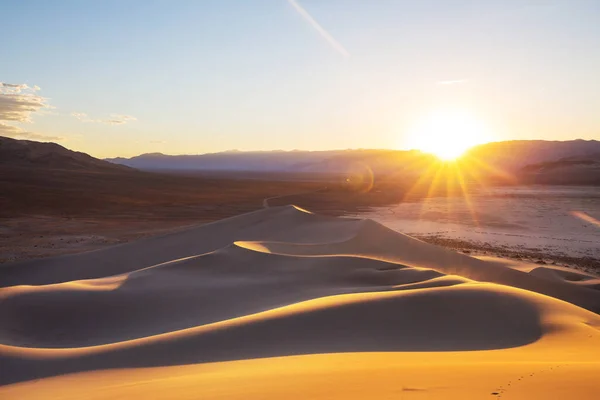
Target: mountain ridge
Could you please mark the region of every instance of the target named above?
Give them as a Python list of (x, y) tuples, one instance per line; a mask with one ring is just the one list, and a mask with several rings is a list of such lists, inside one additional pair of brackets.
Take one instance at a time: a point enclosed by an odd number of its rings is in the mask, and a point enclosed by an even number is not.
[(26, 140), (19, 140), (0, 136), (0, 166), (17, 167), (32, 167), (71, 170), (96, 170), (121, 172), (126, 171), (134, 171), (131, 167), (110, 162), (92, 157), (86, 153), (70, 150), (56, 143), (50, 142), (41, 142)]
[[(408, 164), (425, 164), (435, 159), (433, 155), (416, 150), (362, 149), (307, 151), (278, 151), (224, 152), (200, 154), (168, 155), (161, 153), (148, 153), (128, 158), (118, 157), (105, 160), (141, 169), (152, 170), (241, 170), (263, 172), (344, 172), (361, 164), (366, 165), (375, 172), (388, 173), (405, 169)], [(467, 151), (462, 159), (466, 160), (471, 159), (477, 160), (504, 171), (518, 173), (529, 165), (552, 162), (575, 157), (582, 160), (597, 160), (600, 154), (600, 141), (579, 139), (568, 141), (521, 140), (494, 142), (475, 146)]]

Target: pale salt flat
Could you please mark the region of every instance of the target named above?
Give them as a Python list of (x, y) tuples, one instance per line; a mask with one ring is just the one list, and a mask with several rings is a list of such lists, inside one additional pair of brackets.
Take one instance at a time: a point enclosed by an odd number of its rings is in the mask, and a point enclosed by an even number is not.
[(521, 186), (519, 187), (500, 187), (483, 189), (470, 193), (468, 197), (431, 198), (421, 202), (402, 203), (389, 207), (374, 207), (369, 211), (361, 213), (361, 217), (375, 220), (395, 230), (411, 235), (437, 236), (446, 239), (459, 239), (479, 245), (488, 245), (523, 251), (531, 251), (560, 256), (600, 258), (600, 226), (577, 217), (575, 213), (583, 213), (600, 221), (600, 187), (542, 186)]

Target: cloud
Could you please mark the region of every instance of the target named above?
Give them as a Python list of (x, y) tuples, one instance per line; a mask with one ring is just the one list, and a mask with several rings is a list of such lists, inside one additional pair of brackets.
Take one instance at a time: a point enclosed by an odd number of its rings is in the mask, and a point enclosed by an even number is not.
[(19, 127), (11, 125), (0, 123), (0, 136), (8, 137), (18, 139), (26, 139), (44, 141), (57, 141), (64, 140), (64, 137), (45, 135), (34, 132), (28, 131)]
[(35, 92), (41, 90), (40, 86), (35, 85), (31, 87), (26, 84), (14, 84), (10, 83), (0, 82), (0, 92), (15, 93), (21, 93), (22, 91), (26, 91)]
[(342, 45), (309, 14), (296, 0), (288, 0), (288, 3), (318, 32), (320, 36), (324, 39), (339, 53), (345, 57), (349, 57), (350, 54), (343, 45)]
[(80, 120), (87, 120), (88, 118), (87, 114), (85, 113), (74, 112), (70, 114)]
[(448, 80), (438, 81), (437, 84), (440, 85), (451, 85), (460, 84), (468, 82), (468, 79), (457, 79), (455, 80)]
[(30, 118), (31, 114), (50, 107), (47, 103), (47, 99), (36, 94), (37, 91), (40, 90), (38, 86), (30, 87), (25, 84), (0, 83), (0, 121), (30, 122)]
[(32, 114), (41, 113), (46, 109), (52, 108), (47, 102), (46, 98), (40, 96), (35, 93), (42, 89), (37, 85), (29, 86), (26, 84), (17, 84), (0, 82), (0, 136), (22, 139), (41, 140), (62, 140), (62, 137), (45, 135), (27, 130), (20, 127), (5, 123), (5, 122), (30, 123)]
[(132, 121), (136, 121), (138, 119), (132, 116), (126, 115), (111, 114), (111, 119), (105, 120), (104, 123), (106, 123), (114, 125), (118, 125), (127, 123)]
[(109, 118), (105, 119), (92, 119), (85, 113), (78, 112), (74, 112), (70, 114), (79, 120), (83, 122), (90, 123), (100, 123), (112, 125), (120, 125), (125, 124), (129, 122), (138, 120), (134, 117), (129, 115), (110, 114)]

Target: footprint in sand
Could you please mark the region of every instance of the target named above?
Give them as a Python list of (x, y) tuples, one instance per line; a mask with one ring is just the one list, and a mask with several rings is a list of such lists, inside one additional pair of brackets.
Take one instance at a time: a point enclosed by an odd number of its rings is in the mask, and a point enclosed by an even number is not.
[[(511, 385), (512, 381), (510, 381), (506, 384), (507, 388), (502, 387), (502, 386), (497, 389), (493, 392), (491, 392), (491, 395), (496, 396), (499, 398), (506, 392)], [(555, 366), (551, 366), (547, 369), (536, 371), (538, 372), (537, 373), (548, 372), (554, 369), (554, 368), (558, 368), (562, 366), (563, 365), (557, 365)], [(516, 383), (520, 381), (525, 379), (526, 376), (521, 376), (518, 378)], [(529, 375), (529, 377), (533, 377), (536, 373), (535, 371)]]

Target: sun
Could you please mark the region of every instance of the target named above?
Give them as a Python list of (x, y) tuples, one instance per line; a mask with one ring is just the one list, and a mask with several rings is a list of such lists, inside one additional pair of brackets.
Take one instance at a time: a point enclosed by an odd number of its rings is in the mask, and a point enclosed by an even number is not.
[(432, 113), (416, 123), (414, 127), (409, 131), (409, 144), (410, 148), (416, 149), (433, 154), (445, 161), (453, 160), (459, 157), (467, 150), (475, 145), (485, 143), (491, 140), (490, 134), (482, 122), (477, 119), (467, 112), (456, 110), (445, 110)]

